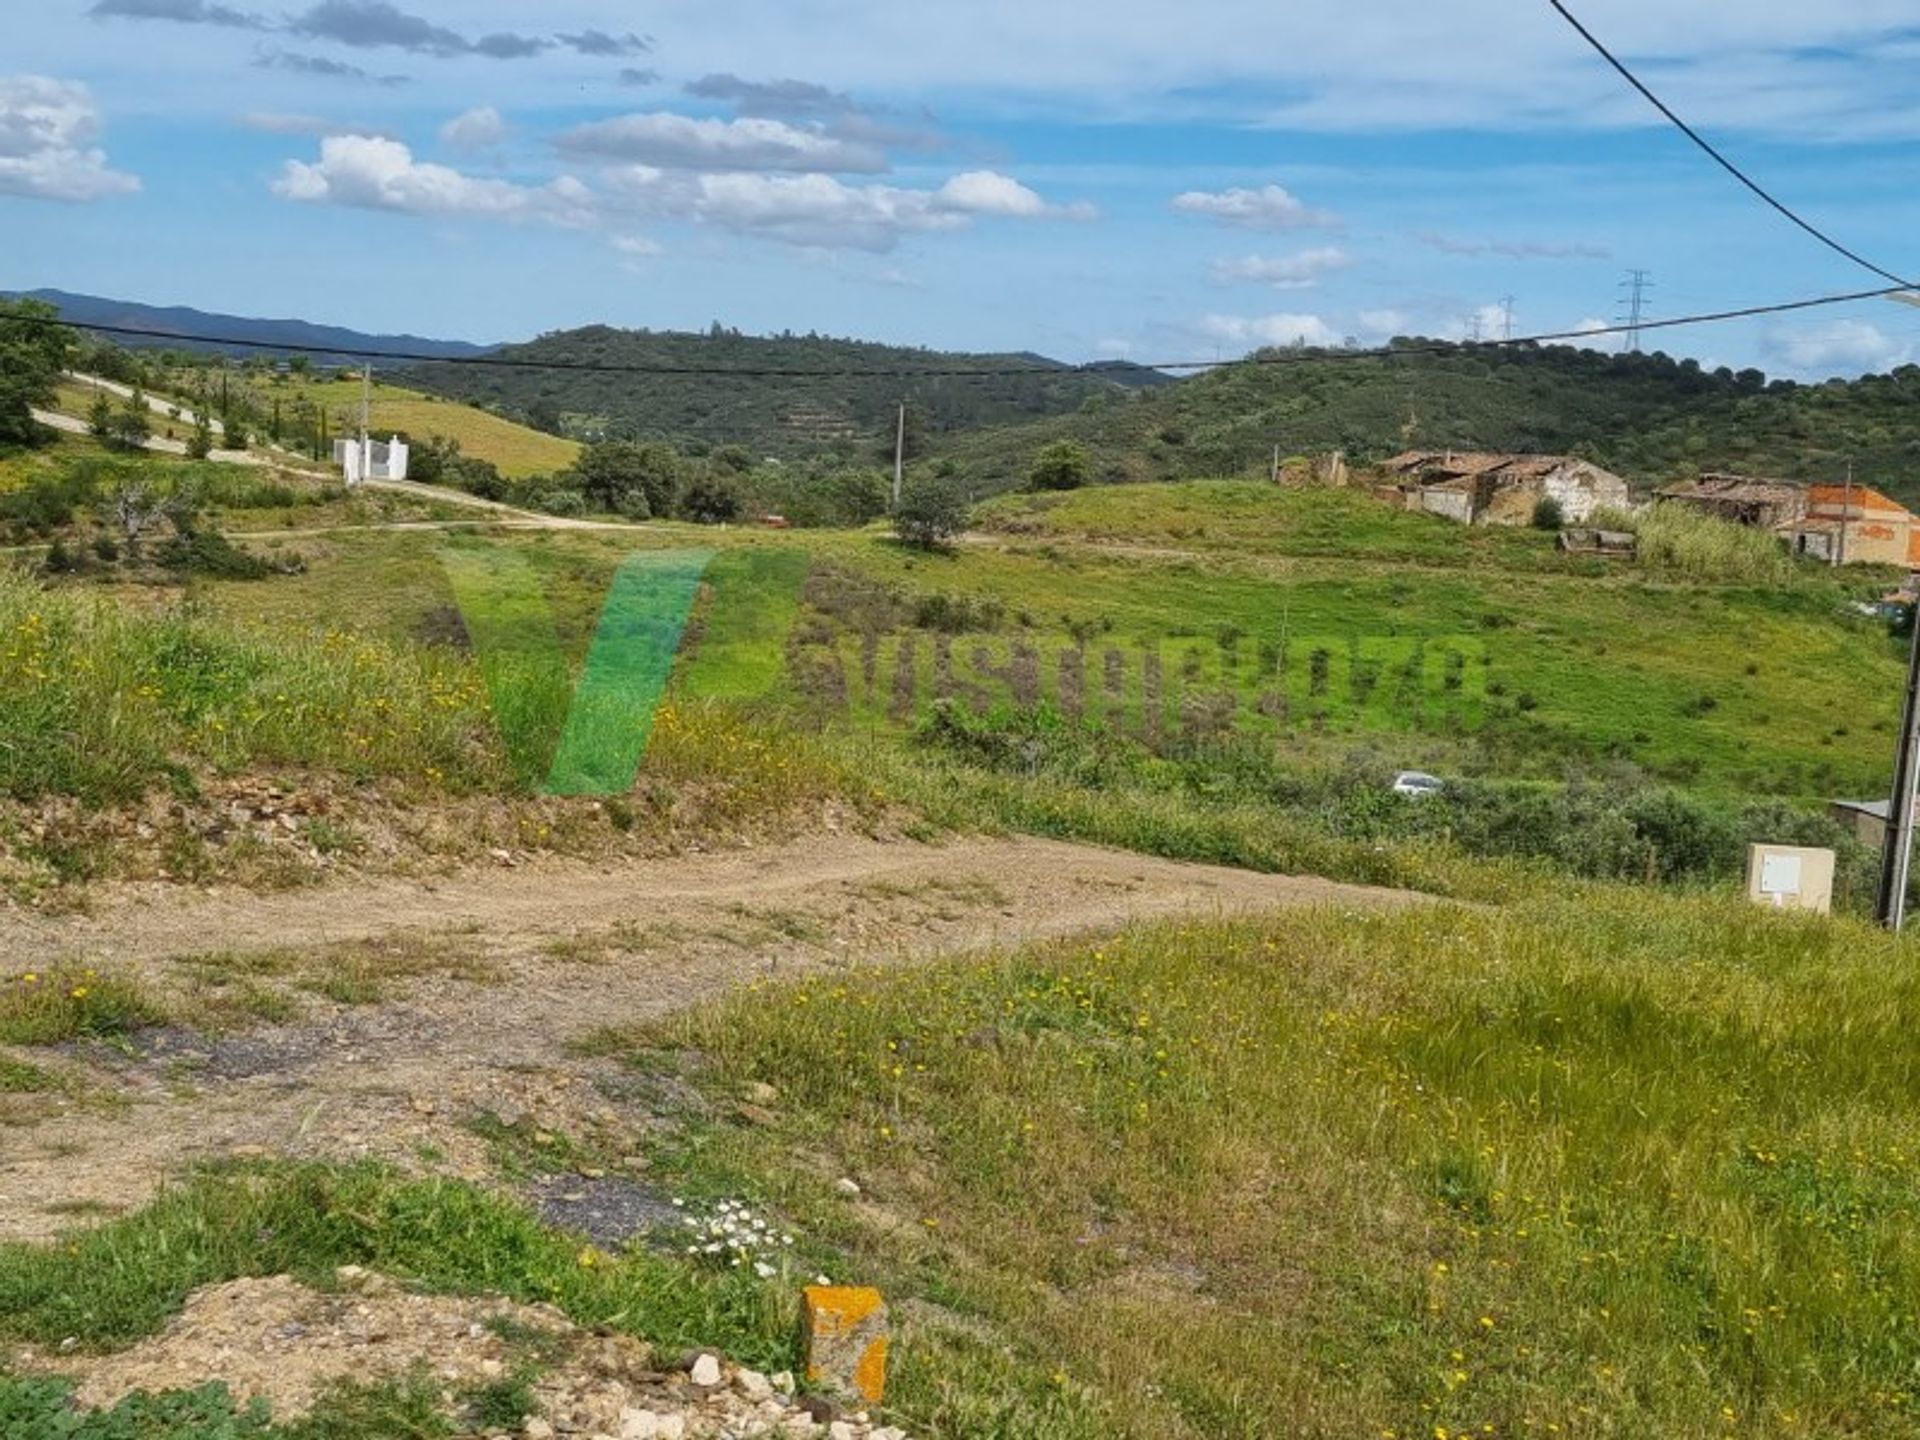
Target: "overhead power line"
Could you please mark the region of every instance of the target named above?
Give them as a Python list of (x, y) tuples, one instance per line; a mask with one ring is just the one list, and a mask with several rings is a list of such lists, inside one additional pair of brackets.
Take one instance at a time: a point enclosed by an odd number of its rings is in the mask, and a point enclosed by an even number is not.
[(1598, 54), (1669, 121), (1722, 168), (1773, 210), (1828, 248), (1864, 269), (1905, 289), (1913, 288), (1915, 284), (1867, 259), (1803, 217), (1768, 191), (1682, 118), (1651, 89), (1571, 12), (1563, 0), (1547, 1)]
[(549, 360), (493, 355), (451, 357), (414, 352), (356, 350), (338, 346), (279, 343), (246, 338), (89, 323), (63, 317), (9, 316), (6, 323), (56, 327), (87, 333), (289, 354), (338, 357), (367, 362), (395, 362), (496, 369), (719, 379), (757, 378), (786, 380), (1051, 378), (1137, 374), (1144, 371), (1195, 372), (1244, 366), (1264, 367), (1534, 346), (1548, 343), (1589, 341), (1608, 336), (1728, 322), (1877, 299), (1910, 292), (1914, 286), (1900, 282), (1887, 286), (1641, 322), (1638, 326), (1619, 324), (1477, 341), (1438, 341), (1346, 349), (1270, 351), (1231, 360), (1216, 359), (1139, 362), (1096, 361), (1078, 365), (950, 367), (845, 367), (829, 368), (692, 366)]

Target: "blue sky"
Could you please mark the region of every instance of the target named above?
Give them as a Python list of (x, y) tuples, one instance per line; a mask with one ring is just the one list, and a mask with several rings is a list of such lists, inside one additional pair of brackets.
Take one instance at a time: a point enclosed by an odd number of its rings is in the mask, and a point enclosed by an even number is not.
[[(1542, 0), (1209, 0), (1179, 8), (1139, 1), (991, 0), (941, 7), (877, 0), (40, 0), (9, 19), (0, 86), (0, 289), (45, 287), (454, 338), (509, 339), (584, 323), (832, 332), (929, 346), (1165, 360), (1237, 355), (1263, 343), (1499, 332), (1508, 295), (1520, 333), (1609, 321), (1628, 267), (1653, 271), (1656, 316), (1866, 287), (1876, 282), (1762, 209), (1628, 92)], [(1884, 266), (1920, 274), (1920, 30), (1912, 0), (1585, 1), (1585, 18), (1660, 91), (1781, 195)], [(1787, 319), (1675, 332), (1654, 342), (1677, 353), (1809, 379), (1920, 359), (1920, 311), (1874, 301)]]

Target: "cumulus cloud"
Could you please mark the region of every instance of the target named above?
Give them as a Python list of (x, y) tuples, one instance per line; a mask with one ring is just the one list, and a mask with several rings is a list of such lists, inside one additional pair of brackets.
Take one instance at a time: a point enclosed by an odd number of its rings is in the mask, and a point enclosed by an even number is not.
[(1321, 317), (1311, 314), (1282, 314), (1253, 317), (1211, 315), (1204, 318), (1199, 327), (1202, 334), (1216, 341), (1248, 348), (1293, 346), (1328, 347), (1340, 344), (1342, 337)]
[(1911, 343), (1889, 335), (1870, 322), (1856, 319), (1845, 319), (1773, 331), (1762, 341), (1767, 354), (1782, 365), (1800, 373), (1818, 375), (1853, 374), (1887, 370), (1906, 363), (1914, 357)]
[(593, 28), (574, 34), (560, 34), (555, 37), (557, 42), (583, 55), (598, 57), (621, 57), (647, 53), (653, 48), (650, 41), (631, 32), (617, 36)]
[(1046, 201), (1033, 190), (1010, 177), (991, 171), (973, 171), (952, 177), (935, 194), (936, 203), (949, 210), (970, 214), (1014, 218), (1055, 218), (1085, 220), (1097, 219), (1097, 211), (1089, 204), (1054, 205)]
[(874, 147), (845, 142), (815, 130), (764, 118), (702, 119), (666, 112), (622, 116), (581, 126), (560, 135), (555, 142), (563, 151), (669, 169), (842, 173), (880, 173), (888, 168), (885, 156)]
[(139, 190), (138, 178), (109, 168), (105, 152), (96, 145), (103, 129), (99, 112), (85, 85), (31, 75), (0, 78), (0, 193), (60, 201), (83, 202)]
[(301, 75), (352, 80), (392, 88), (410, 84), (410, 77), (403, 75), (375, 75), (356, 65), (330, 58), (272, 49), (257, 54), (252, 63), (257, 68), (278, 70)]
[(856, 249), (879, 253), (893, 249), (908, 235), (959, 230), (982, 218), (1042, 218), (1071, 212), (1071, 207), (1054, 207), (1021, 186), (1031, 201), (1020, 198), (1005, 177), (975, 171), (932, 191), (875, 183), (850, 184), (828, 174), (708, 173), (694, 174), (635, 164), (611, 170), (606, 178), (616, 204), (649, 218), (690, 222), (813, 249)]
[(540, 187), (470, 176), (450, 167), (417, 161), (404, 143), (379, 137), (341, 136), (324, 139), (317, 164), (290, 160), (272, 190), (282, 198), (306, 203), (329, 204), (418, 215), (544, 220), (569, 226), (589, 223), (593, 215), (593, 195), (579, 180), (564, 176)]
[(490, 105), (471, 109), (444, 124), (439, 131), (440, 139), (450, 147), (461, 150), (484, 150), (501, 144), (509, 134), (508, 126), (498, 110)]
[(1267, 284), (1282, 289), (1301, 289), (1313, 287), (1325, 276), (1350, 267), (1355, 263), (1347, 251), (1330, 246), (1311, 249), (1284, 256), (1265, 256), (1253, 255), (1216, 261), (1211, 268), (1212, 277), (1219, 283), (1248, 282)]
[(268, 24), (262, 17), (207, 0), (98, 0), (87, 13), (94, 19), (148, 19), (246, 29), (266, 29)]
[(1239, 228), (1264, 230), (1337, 229), (1342, 223), (1337, 215), (1308, 206), (1277, 183), (1258, 188), (1234, 188), (1218, 192), (1191, 191), (1176, 196), (1170, 205), (1177, 212), (1210, 218), (1221, 224)]
[(1362, 310), (1357, 318), (1363, 330), (1372, 336), (1387, 337), (1406, 333), (1411, 317), (1401, 310), (1390, 308)]
[(1418, 243), (1447, 254), (1462, 256), (1493, 256), (1518, 260), (1539, 259), (1610, 259), (1613, 253), (1609, 247), (1587, 242), (1564, 243), (1463, 238), (1432, 231), (1416, 231), (1412, 236)]

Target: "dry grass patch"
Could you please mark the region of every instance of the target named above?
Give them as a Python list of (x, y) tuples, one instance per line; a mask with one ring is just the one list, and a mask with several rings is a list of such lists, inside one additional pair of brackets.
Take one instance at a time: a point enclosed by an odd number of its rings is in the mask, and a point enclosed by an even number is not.
[(306, 992), (348, 1006), (384, 1003), (405, 993), (416, 983), (437, 977), (475, 984), (499, 984), (506, 977), (497, 963), (479, 953), (472, 936), (415, 933), (346, 942), (317, 948), (211, 953), (178, 962), (195, 994), (215, 1001), (228, 1020), (260, 1019), (276, 1023), (298, 1016), (297, 993)]

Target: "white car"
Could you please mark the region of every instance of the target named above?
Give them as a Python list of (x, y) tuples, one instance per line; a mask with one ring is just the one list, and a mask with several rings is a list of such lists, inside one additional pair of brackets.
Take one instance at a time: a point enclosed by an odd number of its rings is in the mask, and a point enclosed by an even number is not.
[(1414, 771), (1402, 771), (1397, 774), (1391, 788), (1395, 794), (1416, 798), (1424, 798), (1441, 793), (1445, 788), (1445, 782), (1429, 773)]

